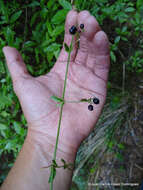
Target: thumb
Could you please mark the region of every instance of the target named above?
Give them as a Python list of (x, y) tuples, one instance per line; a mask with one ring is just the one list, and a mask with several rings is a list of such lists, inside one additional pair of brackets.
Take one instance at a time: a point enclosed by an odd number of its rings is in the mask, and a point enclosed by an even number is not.
[(22, 77), (26, 77), (30, 76), (30, 75), (27, 70), (23, 60), (20, 54), (16, 49), (11, 47), (6, 46), (3, 48), (3, 52), (5, 56), (8, 68), (12, 78), (13, 82), (13, 83), (18, 80)]

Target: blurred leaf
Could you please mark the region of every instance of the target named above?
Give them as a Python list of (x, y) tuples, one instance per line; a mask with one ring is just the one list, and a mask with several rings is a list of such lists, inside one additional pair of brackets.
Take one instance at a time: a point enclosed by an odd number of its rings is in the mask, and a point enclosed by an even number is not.
[(54, 1), (53, 0), (49, 0), (47, 4), (48, 9), (51, 9), (54, 3)]
[(60, 5), (65, 9), (70, 10), (72, 9), (72, 6), (68, 1), (64, 0), (59, 0)]
[(114, 62), (116, 62), (116, 57), (113, 51), (110, 52), (111, 60)]
[(48, 34), (49, 32), (50, 36), (55, 36), (53, 34), (53, 30), (52, 26), (50, 22), (47, 22)]
[(121, 161), (124, 161), (124, 159), (122, 155), (118, 152), (115, 154), (116, 158), (117, 158)]
[(10, 150), (12, 148), (12, 144), (10, 140), (9, 143), (8, 141), (5, 147), (6, 150)]
[(60, 26), (57, 26), (54, 30), (53, 32), (52, 30), (51, 36), (55, 36), (56, 37), (64, 31), (64, 25)]
[(63, 10), (65, 9), (58, 11), (54, 16), (51, 21), (53, 24), (58, 24), (62, 23), (65, 19), (68, 12), (68, 10)]
[(40, 3), (37, 1), (35, 1), (27, 5), (27, 7), (33, 7), (40, 6)]
[(19, 134), (21, 133), (21, 126), (20, 122), (14, 121), (13, 124), (14, 129), (18, 135)]
[(54, 50), (54, 55), (57, 60), (58, 58), (60, 53), (60, 49), (59, 49), (55, 51)]
[(13, 23), (21, 16), (22, 12), (21, 10), (17, 12), (12, 15), (10, 19), (10, 22)]
[(132, 7), (129, 7), (125, 9), (125, 12), (134, 12), (136, 10)]
[(113, 148), (114, 144), (111, 140), (108, 144), (108, 146), (111, 150)]
[(32, 41), (26, 41), (24, 44), (25, 49), (26, 48), (31, 47), (36, 45), (36, 43)]
[(137, 0), (136, 5), (138, 9), (143, 5), (143, 0)]
[(9, 46), (13, 46), (14, 38), (15, 33), (9, 26), (5, 28), (4, 29), (4, 35), (7, 42)]
[[(0, 62), (0, 73), (5, 73), (5, 69), (4, 64), (1, 60)], [(1, 80), (1, 82), (2, 82), (2, 81)]]
[(91, 168), (90, 171), (91, 174), (95, 173), (96, 169), (95, 168)]
[(4, 95), (0, 95), (0, 110), (5, 108), (6, 107), (11, 105), (12, 103), (12, 101), (10, 97)]
[(117, 36), (115, 39), (115, 44), (119, 43), (120, 39), (120, 36)]
[(5, 124), (0, 123), (0, 130), (4, 130), (8, 128), (7, 127)]
[(123, 150), (124, 148), (125, 150), (125, 146), (121, 143), (120, 144), (119, 142), (118, 147)]
[(44, 48), (44, 52), (53, 52), (57, 50), (58, 50), (61, 45), (56, 43), (54, 43), (52, 44), (46, 48)]

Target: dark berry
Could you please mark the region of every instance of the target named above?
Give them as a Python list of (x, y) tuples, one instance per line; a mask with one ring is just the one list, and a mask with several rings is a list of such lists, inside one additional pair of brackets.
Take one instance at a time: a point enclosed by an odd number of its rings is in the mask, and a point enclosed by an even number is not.
[(83, 29), (84, 28), (84, 24), (80, 24), (80, 28)]
[(93, 105), (89, 105), (88, 108), (89, 111), (93, 111)]
[(77, 31), (77, 28), (74, 26), (72, 26), (69, 30), (70, 34), (74, 35)]
[(100, 102), (98, 98), (93, 98), (93, 103), (95, 104), (99, 104)]

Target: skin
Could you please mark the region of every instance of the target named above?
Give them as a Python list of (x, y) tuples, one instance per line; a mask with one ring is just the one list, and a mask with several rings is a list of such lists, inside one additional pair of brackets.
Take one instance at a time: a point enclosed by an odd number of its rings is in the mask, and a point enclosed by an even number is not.
[[(28, 133), (23, 146), (12, 169), (9, 173), (0, 190), (36, 190), (34, 189), (45, 190), (49, 189), (49, 185), (48, 181), (49, 175), (49, 168), (40, 169), (43, 167), (50, 165), (53, 155), (57, 133), (57, 129), (59, 117), (59, 112), (60, 108), (56, 106), (56, 102), (50, 98), (53, 94), (61, 98), (63, 87), (68, 54), (63, 47), (57, 61), (51, 71), (45, 75), (34, 77), (29, 74), (19, 52), (15, 48), (9, 47), (4, 47), (3, 51), (6, 58), (6, 61), (12, 78), (14, 91), (19, 99), (22, 109), (28, 124)], [(63, 110), (63, 114), (59, 139), (57, 155), (57, 164), (62, 165), (60, 159), (63, 158), (66, 162), (74, 163), (77, 151), (81, 143), (92, 131), (100, 115), (106, 99), (106, 89), (110, 61), (109, 56), (109, 43), (106, 35), (99, 26), (95, 18), (87, 11), (83, 11), (79, 13), (72, 9), (67, 16), (65, 26), (65, 33), (64, 42), (70, 45), (72, 37), (69, 33), (69, 28), (75, 24), (79, 29), (80, 24), (84, 24), (85, 31), (80, 33), (80, 49), (77, 48), (76, 37), (74, 37), (74, 46), (71, 55), (71, 60), (69, 68), (66, 91), (65, 100), (79, 100), (83, 98), (91, 98), (95, 96), (100, 100), (100, 104), (94, 105), (94, 109), (92, 112), (88, 110), (89, 103), (65, 103)], [(54, 183), (54, 190), (59, 189), (66, 190), (70, 188), (73, 171), (61, 168), (56, 170), (57, 171)]]

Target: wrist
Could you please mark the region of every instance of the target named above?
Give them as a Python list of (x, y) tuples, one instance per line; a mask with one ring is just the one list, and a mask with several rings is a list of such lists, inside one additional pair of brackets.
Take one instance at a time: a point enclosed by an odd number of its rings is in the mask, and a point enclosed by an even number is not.
[[(36, 147), (39, 147), (42, 152), (42, 153), (47, 161), (52, 160), (53, 158), (55, 147), (56, 142), (56, 138), (53, 137), (44, 133), (42, 133), (38, 131), (34, 130), (31, 128), (29, 128), (28, 131), (26, 139), (26, 141)], [(70, 145), (69, 144), (64, 142), (59, 139), (57, 151), (56, 158), (57, 161), (63, 159), (66, 161), (74, 163), (76, 155), (78, 147), (77, 147)]]

